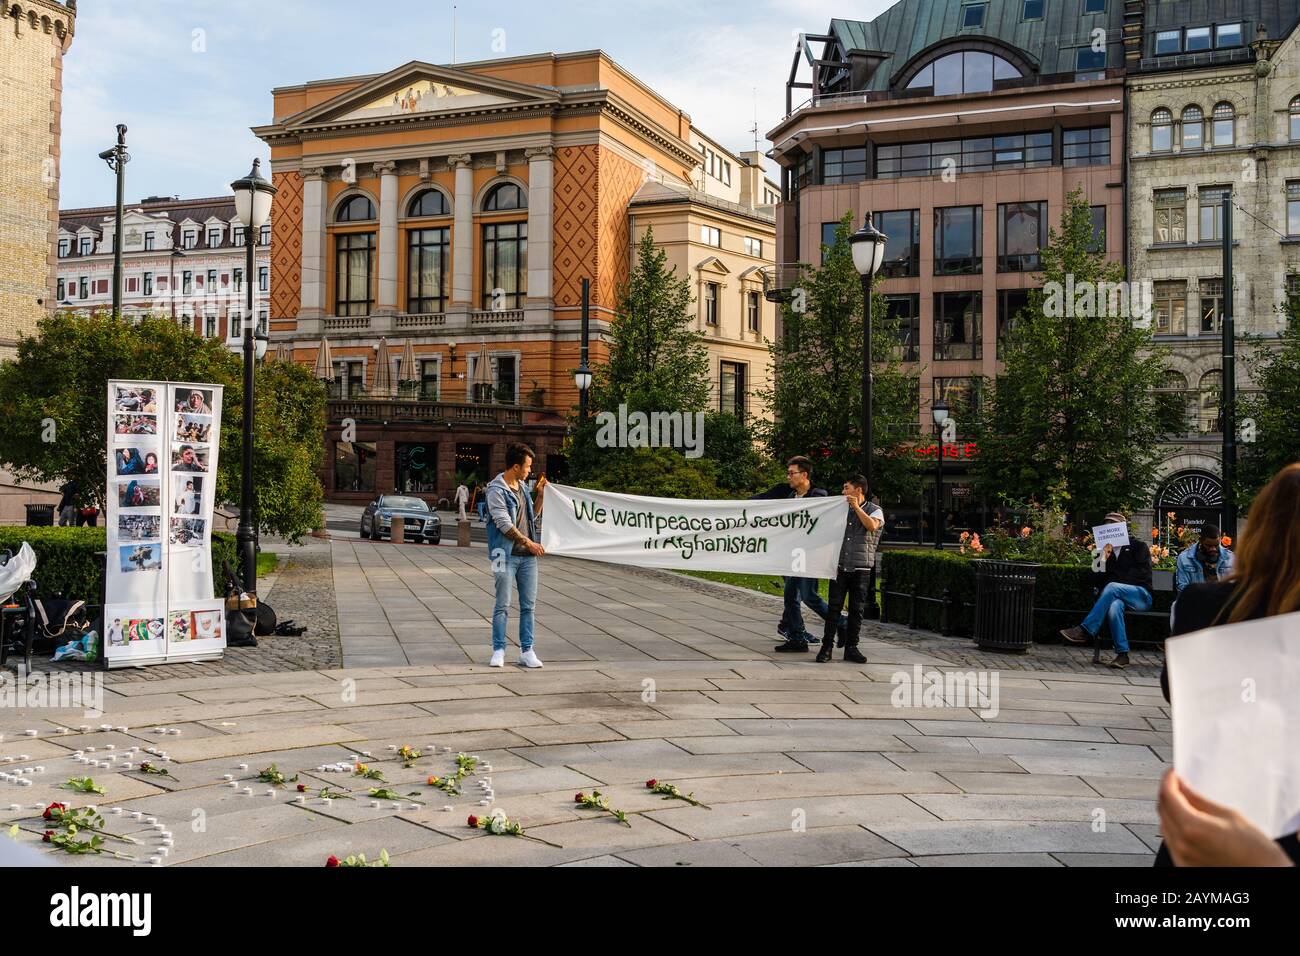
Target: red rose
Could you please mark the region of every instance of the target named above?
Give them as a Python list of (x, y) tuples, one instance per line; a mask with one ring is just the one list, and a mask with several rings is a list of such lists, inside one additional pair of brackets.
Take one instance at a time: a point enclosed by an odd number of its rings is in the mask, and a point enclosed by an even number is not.
[(584, 794), (580, 792), (577, 794), (575, 794), (574, 801), (576, 803), (581, 803), (584, 798)]
[(44, 832), (42, 840), (47, 843), (52, 842), (52, 836), (55, 831), (48, 830)]
[(475, 815), (470, 815), (467, 822), (469, 827), (474, 828), (478, 828), (478, 819)]
[(651, 779), (645, 782), (646, 788), (651, 789), (655, 787), (657, 783), (657, 779)]
[(297, 786), (297, 791), (300, 793), (305, 792), (307, 788), (305, 784), (299, 783)]
[(66, 805), (58, 802), (54, 802), (47, 806), (43, 814), (43, 819), (50, 820), (54, 818), (56, 808), (60, 814), (66, 810)]
[(340, 863), (336, 856), (331, 855), (327, 859), (325, 866), (328, 868), (340, 867)]

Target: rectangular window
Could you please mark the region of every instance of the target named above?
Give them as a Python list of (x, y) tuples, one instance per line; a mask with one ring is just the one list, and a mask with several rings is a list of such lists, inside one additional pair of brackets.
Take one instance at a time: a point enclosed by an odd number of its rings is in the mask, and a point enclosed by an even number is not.
[(1103, 71), (1106, 66), (1106, 53), (1105, 49), (1098, 51), (1094, 50), (1090, 47), (1081, 47), (1076, 49), (1076, 60), (1075, 69), (1079, 72), (1088, 72)]
[(1186, 189), (1157, 190), (1154, 194), (1154, 244), (1186, 243)]
[(1002, 289), (997, 292), (996, 341), (997, 358), (1001, 359), (1004, 354), (1006, 342), (1018, 314), (1029, 305), (1029, 290)]
[(190, 295), (193, 291), (193, 273), (187, 270), (182, 272), (182, 295)]
[(143, 275), (143, 295), (148, 296), (153, 295), (154, 283), (154, 277), (152, 272), (145, 272)]
[(1300, 237), (1300, 181), (1291, 180), (1286, 183), (1286, 219), (1288, 236)]
[(962, 28), (968, 28), (981, 27), (984, 22), (985, 14), (987, 5), (983, 3), (966, 5), (962, 9)]
[(1093, 14), (1104, 13), (1106, 8), (1106, 0), (1084, 0), (1083, 11), (1084, 14)]
[(1024, 0), (1022, 11), (1022, 20), (1026, 21), (1042, 19), (1044, 10), (1044, 0)]
[(934, 294), (934, 360), (978, 360), (982, 358), (981, 293), (973, 291), (938, 293)]
[(873, 225), (887, 237), (880, 273), (884, 277), (905, 277), (918, 276), (920, 272), (919, 210), (901, 210), (874, 214)]
[(1200, 206), (1199, 231), (1198, 242), (1220, 242), (1223, 237), (1223, 202), (1231, 192), (1225, 187), (1206, 187), (1199, 190)]
[(893, 178), (937, 175), (962, 172), (981, 172), (989, 170), (1044, 167), (1052, 164), (1052, 133), (1047, 131), (1038, 132), (966, 139), (879, 146), (876, 151), (876, 178)]
[(746, 292), (747, 312), (747, 326), (749, 331), (757, 333), (761, 330), (761, 297), (759, 293), (755, 291)]
[(1242, 23), (1220, 24), (1216, 26), (1216, 48), (1223, 48), (1242, 46)]
[[(335, 241), (335, 316), (369, 316), (374, 303), (373, 286), (375, 242), (375, 233), (337, 234)], [(242, 273), (236, 271), (236, 283), (242, 282)]]
[(720, 410), (744, 417), (747, 407), (746, 366), (740, 363), (724, 361), (720, 362), (719, 380), (719, 400)]
[(998, 262), (997, 267), (999, 272), (1016, 272), (1035, 271), (1041, 267), (1040, 251), (1047, 242), (1048, 219), (1047, 202), (1034, 202), (1001, 204), (997, 207), (998, 247)]
[(763, 243), (760, 239), (749, 237), (745, 237), (744, 242), (745, 253), (750, 256), (758, 258), (762, 258), (763, 254)]
[(419, 362), (420, 372), (420, 399), (428, 401), (438, 401), (440, 396), (439, 382), (440, 378), (440, 363), (436, 360), (423, 360)]
[(934, 275), (977, 274), (982, 271), (982, 206), (966, 206), (934, 209)]
[(205, 335), (209, 338), (215, 338), (218, 330), (218, 316), (214, 313), (208, 313), (205, 318)]
[(269, 245), (271, 237), (271, 228), (269, 224), (265, 224), (260, 229), (260, 233), (258, 243), (260, 245)]
[(719, 287), (717, 283), (708, 282), (704, 284), (704, 317), (706, 325), (713, 326), (718, 326), (718, 307)]
[(89, 284), (88, 277), (84, 276), (78, 278), (78, 298), (85, 299), (89, 297)]
[(1087, 251), (1104, 255), (1106, 250), (1106, 206), (1090, 206), (1090, 212), (1092, 223), (1092, 231), (1091, 240), (1087, 248)]
[(934, 382), (934, 400), (943, 400), (955, 413), (978, 412), (980, 402), (979, 389), (979, 380), (971, 377), (935, 377)]
[(795, 164), (790, 171), (790, 178), (791, 200), (796, 199), (801, 189), (813, 185), (813, 159), (811, 154), (804, 153), (799, 156)]
[(1110, 163), (1110, 127), (1096, 127), (1087, 129), (1067, 130), (1063, 131), (1063, 166), (1104, 165)]
[(155, 248), (155, 236), (153, 232), (146, 232), (143, 237), (143, 247), (144, 251), (153, 251)]
[(1156, 56), (1181, 53), (1181, 30), (1170, 30), (1157, 32), (1155, 40), (1155, 52)]
[(1185, 51), (1190, 52), (1207, 50), (1211, 48), (1210, 27), (1188, 27), (1185, 32)]
[(56, 282), (56, 300), (61, 303), (65, 299), (66, 283), (64, 277), (59, 277)]
[(522, 309), (527, 296), (527, 222), (486, 225), (483, 228), (483, 309)]
[(187, 250), (193, 249), (197, 246), (198, 238), (198, 232), (195, 230), (187, 230), (183, 233), (182, 240), (182, 247)]
[(824, 222), (821, 227), (821, 243), (820, 262), (824, 264), (828, 256), (829, 252), (835, 245), (837, 231), (840, 224), (839, 222)]
[(269, 267), (263, 266), (258, 268), (258, 290), (264, 292), (269, 290)]
[(516, 355), (497, 355), (494, 361), (494, 374), (495, 400), (500, 404), (515, 404), (517, 400), (517, 392), (518, 380)]
[(1222, 279), (1201, 279), (1199, 284), (1201, 313), (1201, 324), (1200, 329), (1202, 333), (1216, 333), (1220, 331), (1224, 305), (1224, 284)]
[(139, 280), (135, 277), (128, 277), (125, 281), (125, 292), (134, 293), (138, 291)]
[(207, 243), (209, 247), (218, 247), (221, 243), (222, 231), (218, 228), (213, 228), (208, 230), (207, 237)]
[(889, 319), (895, 326), (898, 338), (893, 353), (899, 361), (910, 362), (920, 361), (920, 294), (892, 294), (885, 296), (887, 315)]
[(721, 247), (721, 233), (719, 229), (711, 226), (701, 226), (701, 241), (707, 245), (719, 248)]
[(1154, 334), (1186, 335), (1187, 286), (1185, 281), (1162, 281), (1154, 283), (1154, 315), (1155, 319)]
[(242, 247), (246, 244), (247, 236), (247, 230), (242, 226), (238, 226), (233, 228), (232, 243), (235, 247)]
[(58, 258), (65, 258), (69, 256), (71, 249), (71, 241), (68, 239), (60, 239), (58, 243)]
[(232, 282), (234, 291), (241, 291), (243, 280), (243, 268), (234, 268)]
[(402, 493), (411, 494), (436, 494), (439, 490), (437, 475), (438, 447), (435, 443), (411, 442), (396, 442), (394, 448), (395, 488)]
[(90, 254), (92, 250), (93, 241), (91, 237), (82, 237), (80, 240), (80, 254), (84, 256)]
[(823, 151), (823, 159), (822, 184), (841, 184), (861, 181), (867, 179), (867, 152), (865, 148), (850, 148), (848, 149), (828, 149)]
[(335, 491), (372, 492), (376, 491), (377, 445), (373, 442), (340, 442), (335, 442), (334, 469)]
[(207, 270), (207, 276), (206, 281), (208, 290), (211, 291), (215, 290), (217, 283), (217, 272), (214, 268)]
[[(331, 397), (344, 398), (358, 396), (364, 392), (364, 363), (360, 361), (343, 361), (334, 361), (334, 374)], [(236, 321), (231, 317), (230, 324), (232, 329), (236, 327)]]
[(408, 270), (407, 312), (413, 314), (428, 314), (445, 312), (450, 276), (449, 264), (450, 248), (448, 227), (430, 229), (408, 229)]

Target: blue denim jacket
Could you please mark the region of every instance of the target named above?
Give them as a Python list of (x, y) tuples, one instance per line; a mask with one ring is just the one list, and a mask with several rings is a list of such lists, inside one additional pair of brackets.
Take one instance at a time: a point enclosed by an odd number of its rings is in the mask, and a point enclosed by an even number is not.
[[(1180, 553), (1176, 561), (1175, 589), (1178, 594), (1190, 584), (1204, 582), (1204, 575), (1202, 565), (1196, 555), (1199, 546), (1199, 542), (1190, 546)], [(1220, 546), (1216, 569), (1217, 577), (1221, 580), (1231, 572), (1234, 560), (1233, 553), (1225, 547)]]
[[(516, 524), (517, 518), (518, 499), (514, 490), (509, 487), (504, 478), (504, 473), (500, 473), (489, 483), (486, 495), (488, 513), (487, 530), (489, 559), (499, 552), (510, 555), (514, 545), (506, 533), (507, 529)], [(525, 487), (523, 497), (526, 509), (526, 522), (528, 537), (534, 541), (538, 541), (537, 522), (533, 509), (532, 499)]]

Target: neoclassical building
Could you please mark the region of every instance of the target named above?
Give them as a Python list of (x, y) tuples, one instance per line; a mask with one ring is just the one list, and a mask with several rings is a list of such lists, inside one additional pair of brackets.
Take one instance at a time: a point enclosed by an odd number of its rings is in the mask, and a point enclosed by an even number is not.
[[(460, 476), (485, 481), (502, 468), (506, 444), (524, 439), (538, 451), (537, 469), (561, 475), (565, 417), (579, 400), (572, 374), (579, 364), (582, 280), (589, 279), (592, 363), (604, 356), (603, 338), (633, 253), (634, 231), (670, 204), (644, 189), (653, 184), (684, 200), (654, 230), (694, 229), (701, 239), (678, 262), (693, 282), (707, 246), (726, 253), (728, 272), (717, 279), (722, 304), (697, 300), (702, 330), (727, 315), (710, 343), (719, 406), (746, 407), (735, 395), (735, 365), (748, 363), (744, 383), (759, 380), (753, 334), (741, 319), (745, 269), (772, 259), (771, 184), (763, 181), (755, 160), (730, 153), (693, 128), (689, 117), (599, 51), (539, 55), (442, 66), (413, 61), (384, 74), (314, 81), (274, 90), (274, 120), (254, 130), (271, 148), (276, 194), (273, 212), (270, 315), (272, 343), (332, 379), (324, 483), (331, 500), (366, 500), (377, 492), (399, 490), (433, 497), (450, 493)], [(758, 336), (774, 334), (774, 306), (759, 299)]]
[(53, 0), (5, 0), (0, 5), (0, 103), (0, 259), (0, 359), (11, 357), (20, 335), (34, 331), (37, 321), (52, 308), (55, 291), (54, 237), (58, 222), (63, 57), (73, 43), (76, 2), (60, 3)]
[[(248, 281), (254, 284), (254, 304), (260, 328), (266, 330), (269, 319), (270, 264), (269, 257), (271, 225), (264, 226), (255, 238), (254, 274), (246, 277), (245, 227), (237, 217), (233, 196), (191, 199), (152, 196), (123, 209), (123, 316), (150, 315), (169, 317), (208, 338), (221, 338), (233, 348), (241, 347)], [(115, 213), (115, 206), (61, 210), (56, 242), (58, 272), (54, 302), (59, 309), (94, 312), (111, 310)]]
[[(1133, 4), (1126, 53), (1130, 123), (1128, 249), (1130, 279), (1152, 281), (1155, 294), (1154, 332), (1156, 341), (1170, 350), (1165, 386), (1185, 399), (1186, 433), (1165, 448), (1161, 483), (1152, 506), (1152, 517), (1174, 512), (1178, 523), (1217, 521), (1222, 502), (1219, 397), (1222, 386), (1222, 320), (1225, 298), (1231, 294), (1238, 338), (1237, 393), (1251, 390), (1248, 336), (1268, 347), (1283, 328), (1282, 306), (1300, 287), (1300, 59), (1296, 28), (1300, 5), (1278, 0), (1180, 0)], [(1225, 283), (1223, 253), (1223, 195), (1232, 196), (1233, 278)]]

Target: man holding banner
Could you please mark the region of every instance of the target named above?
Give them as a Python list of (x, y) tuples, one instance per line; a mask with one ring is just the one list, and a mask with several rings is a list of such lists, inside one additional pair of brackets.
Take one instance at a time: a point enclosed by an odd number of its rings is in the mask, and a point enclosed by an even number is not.
[(831, 661), (837, 628), (836, 624), (847, 597), (848, 603), (847, 630), (841, 634), (845, 660), (861, 664), (867, 661), (858, 648), (858, 644), (870, 572), (874, 565), (876, 551), (884, 525), (883, 509), (867, 500), (867, 480), (859, 475), (844, 484), (842, 490), (850, 509), (840, 553), (836, 577), (830, 582), (828, 612), (821, 647), (816, 659), (820, 664)]

